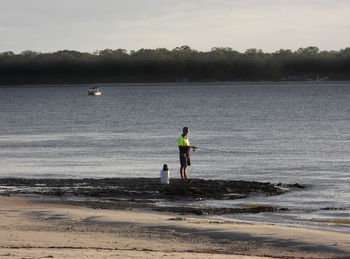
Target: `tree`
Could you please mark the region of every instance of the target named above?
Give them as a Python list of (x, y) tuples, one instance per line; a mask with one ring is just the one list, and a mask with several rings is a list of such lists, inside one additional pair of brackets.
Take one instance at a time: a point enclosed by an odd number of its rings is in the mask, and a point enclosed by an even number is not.
[(297, 50), (297, 54), (303, 55), (306, 56), (315, 56), (319, 53), (319, 49), (318, 47), (314, 47), (310, 46), (311, 47), (304, 48), (300, 48)]
[(12, 57), (16, 55), (11, 51), (7, 51), (5, 52), (0, 53), (0, 56), (7, 57)]
[(350, 48), (346, 48), (339, 51), (321, 51), (316, 47), (300, 48), (294, 52), (288, 49), (281, 49), (273, 53), (265, 53), (259, 49), (247, 49), (244, 54), (227, 47), (215, 47), (208, 51), (197, 51), (186, 45), (171, 50), (163, 48), (151, 49), (142, 49), (128, 53), (125, 49), (107, 49), (92, 53), (93, 54), (71, 50), (63, 50), (52, 53), (44, 53), (28, 50), (16, 55), (10, 51), (0, 53), (0, 83), (37, 83), (104, 82), (159, 82), (163, 81), (172, 82), (178, 77), (188, 77), (191, 81), (242, 80), (278, 80), (283, 77), (294, 76), (301, 78), (314, 78), (318, 75), (341, 80), (350, 80)]

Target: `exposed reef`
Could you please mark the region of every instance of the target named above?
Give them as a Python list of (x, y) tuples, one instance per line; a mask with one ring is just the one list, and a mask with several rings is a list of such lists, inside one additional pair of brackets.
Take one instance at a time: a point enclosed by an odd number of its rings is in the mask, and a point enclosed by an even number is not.
[(112, 209), (129, 208), (149, 208), (157, 210), (182, 213), (188, 213), (200, 215), (215, 215), (239, 213), (250, 213), (283, 211), (290, 210), (287, 208), (278, 208), (270, 206), (256, 206), (245, 208), (218, 208), (190, 206), (189, 203), (207, 199), (214, 200), (222, 200), (243, 199), (255, 195), (272, 196), (281, 194), (293, 188), (294, 189), (305, 188), (299, 184), (286, 185), (266, 183), (251, 181), (211, 180), (195, 179), (191, 179), (185, 183), (179, 179), (171, 179), (170, 184), (160, 184), (159, 178), (116, 178), (94, 179), (34, 179), (12, 178), (4, 178), (0, 180), (0, 191), (2, 195), (22, 194), (23, 195), (43, 195), (57, 198), (61, 202), (96, 208), (107, 208)]

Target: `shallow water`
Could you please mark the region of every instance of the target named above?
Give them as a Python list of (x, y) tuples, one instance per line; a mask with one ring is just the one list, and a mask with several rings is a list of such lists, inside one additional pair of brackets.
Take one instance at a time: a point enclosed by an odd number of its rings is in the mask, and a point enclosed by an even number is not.
[(25, 87), (2, 87), (0, 99), (0, 177), (78, 178), (91, 177), (156, 177), (165, 162), (170, 168), (172, 177), (178, 178), (178, 153), (176, 142), (183, 126), (190, 126), (190, 142), (200, 147), (192, 156), (192, 165), (189, 170), (189, 177), (213, 179), (251, 180), (278, 183), (298, 183), (306, 185), (307, 189), (273, 197), (253, 197), (249, 200), (223, 201), (202, 201), (199, 206), (245, 206), (241, 203), (259, 203), (293, 208), (293, 211), (279, 214), (237, 215), (227, 216), (235, 219), (290, 224), (302, 224), (350, 232), (350, 190), (350, 105), (350, 83), (316, 83), (281, 84), (277, 83), (194, 84), (101, 85), (102, 96), (87, 96), (87, 90), (90, 86), (78, 85), (62, 87), (49, 86)]

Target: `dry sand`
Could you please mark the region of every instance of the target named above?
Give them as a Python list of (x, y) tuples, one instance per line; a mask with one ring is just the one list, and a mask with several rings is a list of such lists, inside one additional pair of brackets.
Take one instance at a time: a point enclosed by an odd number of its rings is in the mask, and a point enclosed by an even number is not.
[(206, 219), (197, 217), (138, 210), (104, 210), (49, 203), (41, 198), (33, 198), (13, 196), (0, 196), (0, 258), (149, 258), (257, 258), (268, 257), (281, 258), (285, 257), (292, 258), (350, 258), (350, 234), (326, 231), (268, 225), (252, 224), (243, 224)]

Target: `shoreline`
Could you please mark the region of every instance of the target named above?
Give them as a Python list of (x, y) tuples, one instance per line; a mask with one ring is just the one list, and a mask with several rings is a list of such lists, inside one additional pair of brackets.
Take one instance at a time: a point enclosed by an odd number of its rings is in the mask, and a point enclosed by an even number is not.
[[(0, 195), (18, 195), (43, 198), (48, 203), (62, 204), (97, 209), (124, 210), (132, 210), (136, 209), (192, 216), (199, 216), (229, 222), (233, 221), (245, 224), (255, 224), (274, 225), (309, 229), (330, 231), (342, 233), (350, 233), (348, 228), (350, 220), (344, 217), (334, 217), (324, 218), (316, 216), (312, 219), (292, 218), (298, 213), (295, 208), (283, 202), (283, 195), (306, 191), (309, 187), (297, 183), (293, 184), (274, 184), (267, 182), (260, 182), (236, 180), (206, 180), (192, 177), (188, 182), (184, 182), (179, 179), (172, 179), (169, 184), (160, 184), (159, 178), (104, 178), (96, 179), (92, 178), (72, 179), (59, 178), (55, 179), (47, 178), (0, 178)], [(269, 198), (274, 196), (281, 196), (279, 204), (269, 203)], [(338, 211), (342, 208), (325, 207), (319, 210), (326, 211), (333, 210)]]
[(142, 209), (131, 209), (126, 210), (110, 209), (96, 209), (59, 203), (53, 203), (45, 197), (24, 197), (9, 195), (11, 196), (0, 196), (0, 226), (2, 230), (0, 234), (0, 258), (21, 258), (25, 257), (42, 258), (46, 257), (55, 258), (72, 258), (76, 257), (93, 258), (99, 257), (110, 258), (120, 257), (125, 258), (167, 258), (171, 256), (175, 258), (242, 258), (339, 258), (348, 258), (350, 254), (350, 233), (344, 233), (260, 224), (248, 224), (207, 219), (195, 216), (164, 212), (159, 212)]
[(72, 87), (70, 86), (79, 87), (101, 86), (100, 87), (107, 86), (105, 87), (114, 86), (139, 86), (158, 85), (162, 86), (185, 85), (248, 85), (255, 84), (259, 85), (270, 84), (294, 85), (301, 84), (328, 84), (332, 83), (339, 84), (345, 84), (350, 83), (350, 80), (307, 80), (303, 81), (302, 80), (298, 81), (211, 81), (198, 81), (182, 83), (172, 82), (113, 82), (115, 83), (107, 82), (78, 82), (56, 83), (52, 82), (40, 83), (13, 83), (15, 84), (7, 83), (0, 83), (0, 88), (14, 88), (47, 87)]

